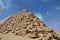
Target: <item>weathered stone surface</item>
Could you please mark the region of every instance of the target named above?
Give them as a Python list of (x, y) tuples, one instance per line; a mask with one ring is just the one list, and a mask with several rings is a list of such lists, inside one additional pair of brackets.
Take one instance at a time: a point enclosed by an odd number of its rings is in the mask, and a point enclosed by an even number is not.
[(0, 33), (6, 33), (6, 34), (10, 32), (16, 35), (21, 36), (26, 36), (33, 39), (42, 40), (60, 40), (60, 35), (56, 33), (51, 29), (46, 26), (43, 22), (36, 17), (30, 12), (26, 10), (21, 10), (23, 11), (18, 12), (15, 14), (14, 14), (10, 17), (4, 22), (1, 24), (0, 25)]

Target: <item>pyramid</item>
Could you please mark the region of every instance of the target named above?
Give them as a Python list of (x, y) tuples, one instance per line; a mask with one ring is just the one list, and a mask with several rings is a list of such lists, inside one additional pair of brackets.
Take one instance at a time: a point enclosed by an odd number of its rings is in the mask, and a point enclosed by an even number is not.
[(29, 10), (23, 9), (25, 10), (21, 10), (21, 11), (14, 14), (13, 14), (7, 18), (4, 22), (0, 24), (0, 33), (6, 34), (11, 33), (15, 35), (17, 35), (23, 37), (28, 37), (32, 39), (43, 40), (60, 40), (60, 34), (56, 33), (53, 29), (48, 28), (40, 19), (33, 15), (34, 14), (28, 11)]

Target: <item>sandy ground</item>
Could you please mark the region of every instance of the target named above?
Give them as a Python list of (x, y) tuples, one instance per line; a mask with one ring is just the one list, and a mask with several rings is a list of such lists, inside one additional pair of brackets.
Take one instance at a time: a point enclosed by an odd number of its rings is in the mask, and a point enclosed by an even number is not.
[(15, 35), (11, 34), (13, 33), (4, 34), (0, 33), (0, 40), (36, 40), (34, 39), (30, 39), (27, 37), (23, 37)]

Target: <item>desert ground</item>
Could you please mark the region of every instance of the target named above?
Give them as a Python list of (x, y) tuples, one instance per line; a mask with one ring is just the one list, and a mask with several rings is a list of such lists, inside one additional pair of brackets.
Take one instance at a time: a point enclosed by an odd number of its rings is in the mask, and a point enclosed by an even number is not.
[(13, 33), (5, 34), (0, 33), (0, 40), (33, 40), (28, 38), (29, 37), (22, 37), (15, 35), (11, 34)]

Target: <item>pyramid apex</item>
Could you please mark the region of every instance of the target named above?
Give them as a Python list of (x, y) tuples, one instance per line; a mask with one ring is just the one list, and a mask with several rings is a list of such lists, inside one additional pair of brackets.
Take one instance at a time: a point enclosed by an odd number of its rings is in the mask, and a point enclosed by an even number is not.
[(26, 9), (24, 9), (20, 11), (24, 12), (28, 12), (28, 10)]

